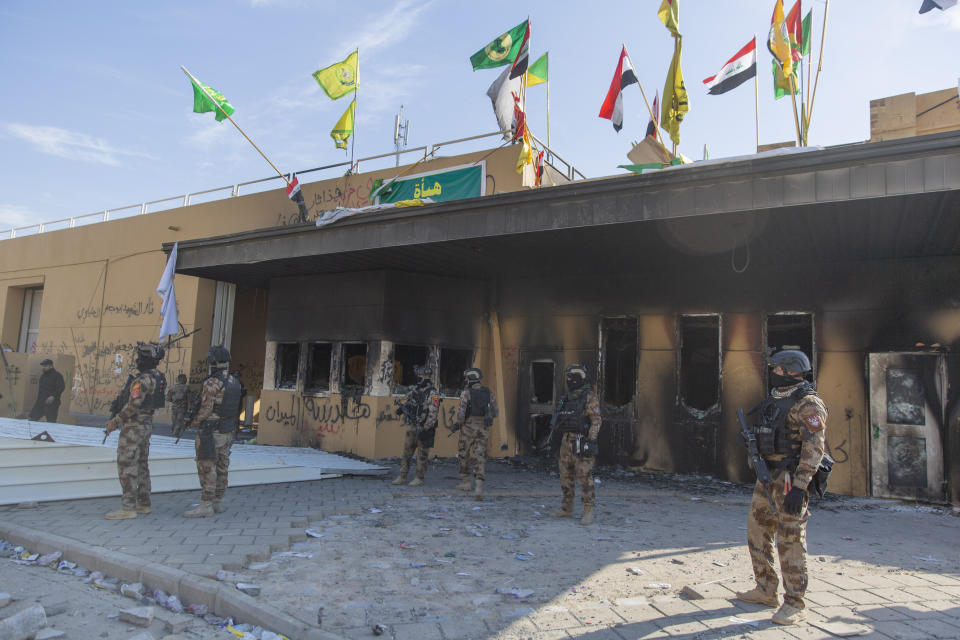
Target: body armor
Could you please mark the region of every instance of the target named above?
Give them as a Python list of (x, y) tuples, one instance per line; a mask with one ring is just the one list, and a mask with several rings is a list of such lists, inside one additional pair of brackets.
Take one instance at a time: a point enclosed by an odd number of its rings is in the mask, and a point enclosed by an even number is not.
[(213, 410), (219, 417), (217, 424), (217, 431), (221, 433), (233, 433), (238, 428), (242, 387), (240, 383), (234, 375), (225, 372), (216, 376), (223, 384), (223, 398), (221, 403), (214, 405)]
[(562, 396), (560, 400), (555, 414), (556, 426), (557, 431), (564, 433), (579, 433), (584, 432), (585, 421), (583, 416), (587, 398), (587, 393), (585, 387), (581, 387), (576, 390), (567, 393)]
[(154, 382), (154, 392), (143, 401), (142, 408), (156, 410), (164, 407), (167, 390), (167, 381), (165, 375), (161, 372), (155, 369), (151, 369), (142, 373), (152, 377)]
[(788, 396), (777, 398), (771, 395), (749, 411), (748, 415), (757, 415), (752, 429), (756, 435), (758, 452), (763, 456), (798, 453), (801, 443), (795, 439), (786, 423), (788, 413), (801, 398), (810, 395), (816, 395), (816, 389), (810, 383), (802, 383)]
[(469, 387), (470, 397), (467, 413), (467, 417), (486, 416), (489, 409), (491, 394), (490, 389), (479, 385)]

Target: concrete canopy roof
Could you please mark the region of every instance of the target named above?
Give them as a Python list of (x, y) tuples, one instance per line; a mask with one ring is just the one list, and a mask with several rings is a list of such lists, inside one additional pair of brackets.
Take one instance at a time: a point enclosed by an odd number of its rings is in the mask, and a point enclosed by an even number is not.
[(271, 278), (304, 274), (386, 269), (481, 277), (548, 274), (557, 269), (601, 273), (628, 270), (668, 271), (670, 263), (693, 258), (729, 262), (732, 253), (749, 247), (755, 262), (776, 261), (786, 255), (798, 262), (942, 256), (960, 254), (960, 131), (899, 140), (703, 162), (644, 175), (629, 175), (413, 208), (363, 213), (320, 229), (309, 223), (180, 242), (177, 273), (265, 288)]

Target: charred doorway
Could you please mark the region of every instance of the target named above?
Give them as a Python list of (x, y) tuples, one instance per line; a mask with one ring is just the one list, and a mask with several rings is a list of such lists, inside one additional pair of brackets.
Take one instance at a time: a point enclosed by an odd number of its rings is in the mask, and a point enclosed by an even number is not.
[(519, 378), (518, 411), (519, 424), (518, 435), (521, 454), (547, 454), (550, 450), (548, 439), (555, 406), (561, 392), (561, 380), (563, 368), (563, 353), (559, 350), (531, 350), (521, 352)]
[(946, 449), (945, 408), (946, 376), (944, 357), (937, 354), (877, 353), (869, 355), (871, 486), (873, 496), (903, 498), (940, 502), (946, 499), (944, 467), (944, 453)]
[(638, 371), (639, 338), (637, 317), (602, 318), (600, 329), (600, 361), (599, 392), (603, 422), (599, 440), (599, 462), (606, 464), (627, 462), (634, 452), (638, 420), (636, 403)]
[(674, 436), (675, 440), (675, 464), (678, 471), (685, 472), (716, 473), (718, 466), (718, 435), (720, 424), (721, 370), (721, 319), (718, 314), (704, 315), (682, 315), (678, 317), (677, 328), (677, 403)]

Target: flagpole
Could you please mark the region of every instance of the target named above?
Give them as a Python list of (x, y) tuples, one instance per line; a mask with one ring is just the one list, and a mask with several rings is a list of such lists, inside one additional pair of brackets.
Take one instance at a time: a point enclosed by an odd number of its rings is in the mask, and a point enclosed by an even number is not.
[(792, 72), (789, 75), (791, 95), (792, 100), (791, 101), (793, 109), (798, 146), (803, 146), (802, 138), (800, 128), (796, 98), (796, 91), (797, 91), (795, 78)]
[(197, 80), (182, 64), (181, 68), (184, 72), (192, 81), (216, 107), (236, 128), (260, 154), (285, 182), (289, 187), (290, 181), (269, 159), (265, 154), (247, 135), (232, 118), (209, 93), (204, 85)]
[[(678, 99), (676, 95), (676, 71), (674, 71), (674, 75), (671, 81), (673, 83), (672, 96), (672, 102), (677, 104), (677, 114), (679, 111)], [(674, 59), (676, 60), (680, 41), (679, 34), (674, 34), (675, 49), (674, 52)], [(672, 137), (672, 157), (676, 159), (677, 143), (674, 142)], [(679, 133), (679, 121), (677, 125)]]
[[(759, 153), (759, 126), (758, 103), (758, 79), (759, 73), (754, 73), (755, 84), (755, 122), (756, 144), (756, 153)], [(754, 40), (754, 53), (756, 57), (756, 42), (757, 38), (755, 33)], [(755, 59), (755, 66), (758, 66)]]
[(351, 148), (350, 171), (353, 172), (354, 168), (354, 149), (356, 137), (357, 105), (357, 98), (359, 91), (359, 48), (357, 48), (356, 86), (354, 93), (354, 101), (353, 99), (354, 106), (353, 129), (351, 137)]
[[(641, 91), (641, 93), (651, 119), (655, 124), (655, 139), (660, 145), (666, 153), (670, 153), (663, 142), (660, 134), (658, 122), (657, 118), (654, 115), (651, 107), (648, 101), (641, 83), (640, 83), (638, 78), (637, 84)], [(675, 154), (672, 154), (675, 158)]]
[(549, 61), (548, 64), (548, 77), (546, 83), (547, 84), (546, 91), (546, 117), (548, 158), (549, 160), (551, 155), (550, 130), (550, 92), (549, 69)]
[(809, 126), (812, 116), (812, 110), (815, 100), (816, 89), (818, 85), (819, 77), (822, 66), (822, 61), (829, 5), (829, 0), (826, 0), (824, 10), (824, 14), (821, 38), (821, 46), (818, 58), (818, 66), (816, 75), (814, 79), (813, 89), (807, 116), (807, 127), (809, 130)]

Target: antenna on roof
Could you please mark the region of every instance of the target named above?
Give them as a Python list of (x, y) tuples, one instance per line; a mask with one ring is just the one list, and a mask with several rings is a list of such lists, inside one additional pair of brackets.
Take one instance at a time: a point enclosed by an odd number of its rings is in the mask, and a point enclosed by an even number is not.
[(406, 148), (408, 140), (408, 135), (410, 124), (409, 120), (404, 120), (403, 115), (403, 106), (401, 104), (400, 113), (395, 116), (394, 137), (393, 137), (396, 153), (396, 163), (399, 167), (399, 161), (400, 151)]

